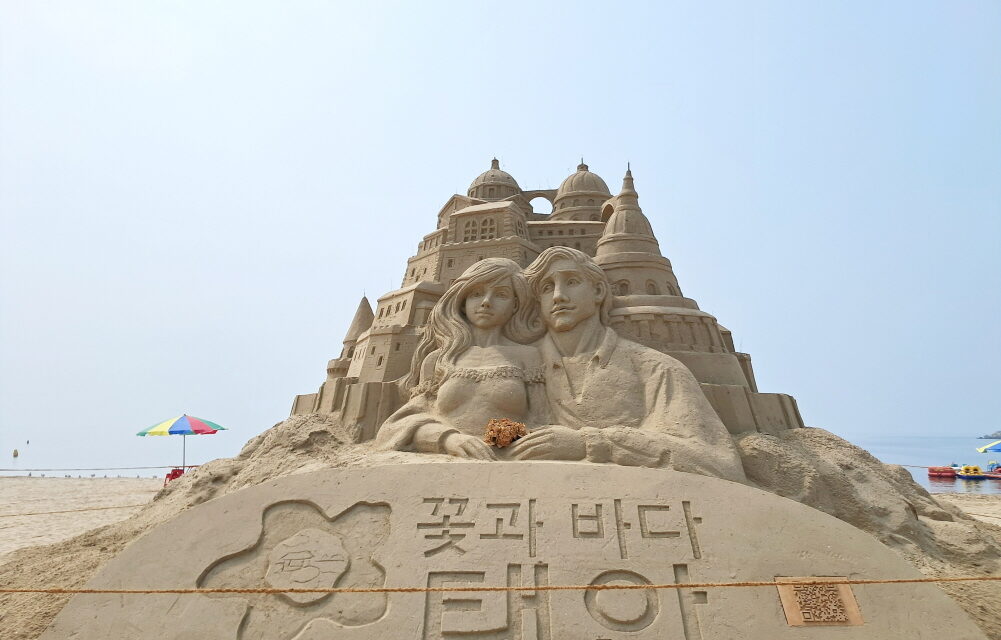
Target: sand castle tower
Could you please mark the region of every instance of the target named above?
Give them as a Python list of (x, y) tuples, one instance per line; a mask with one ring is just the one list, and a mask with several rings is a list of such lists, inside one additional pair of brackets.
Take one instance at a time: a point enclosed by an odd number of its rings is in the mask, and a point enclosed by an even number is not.
[(347, 375), (357, 342), (360, 336), (370, 328), (374, 319), (374, 315), (367, 297), (363, 296), (358, 307), (343, 341), (342, 351), (339, 357), (329, 361), (327, 368), (327, 382), (332, 382)]
[[(711, 404), (732, 433), (757, 431), (769, 433), (804, 426), (794, 399), (787, 394), (758, 392), (749, 355), (735, 350), (731, 333), (692, 299), (684, 296), (669, 259), (663, 256), (650, 223), (640, 206), (631, 170), (627, 169), (619, 195), (612, 197), (605, 181), (583, 162), (555, 189), (524, 191), (495, 157), (487, 170), (475, 177), (464, 195), (454, 194), (438, 212), (436, 228), (419, 241), (416, 254), (407, 260), (400, 288), (380, 296), (374, 312), (358, 310), (347, 335), (354, 343), (328, 365), (327, 379), (316, 393), (296, 396), (291, 414), (330, 413), (355, 426), (361, 439), (373, 438), (382, 422), (405, 400), (395, 382), (407, 373), (419, 335), (431, 309), (453, 280), (474, 263), (488, 257), (506, 257), (525, 267), (545, 249), (556, 246), (575, 248), (595, 258), (612, 282), (614, 296), (613, 325), (620, 334), (677, 358), (692, 370)], [(534, 212), (529, 200), (542, 196), (553, 204), (552, 212)]]
[(803, 425), (795, 400), (790, 395), (758, 392), (749, 355), (735, 350), (730, 331), (721, 326), (713, 316), (699, 309), (695, 300), (683, 296), (669, 259), (663, 256), (648, 219), (641, 210), (631, 170), (627, 168), (620, 193), (602, 205), (605, 229), (597, 245), (595, 260), (607, 274), (616, 296), (612, 316), (616, 330), (632, 339), (677, 358), (692, 370), (710, 401), (732, 433), (751, 431), (772, 432)]

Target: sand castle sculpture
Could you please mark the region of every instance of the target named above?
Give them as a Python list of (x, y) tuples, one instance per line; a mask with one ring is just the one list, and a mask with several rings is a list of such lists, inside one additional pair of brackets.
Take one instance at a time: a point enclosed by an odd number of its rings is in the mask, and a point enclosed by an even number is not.
[[(213, 589), (207, 593), (83, 594), (74, 596), (42, 637), (46, 640), (169, 637), (300, 640), (317, 639), (553, 640), (675, 638), (689, 640), (951, 637), (955, 640), (986, 638), (954, 601), (932, 584), (843, 584), (845, 580), (891, 581), (921, 577), (915, 568), (863, 530), (820, 510), (781, 496), (760, 455), (770, 444), (782, 449), (791, 430), (805, 431), (791, 396), (757, 392), (748, 355), (734, 352), (730, 334), (682, 293), (639, 205), (630, 170), (615, 198), (584, 163), (555, 191), (524, 192), (494, 161), (463, 196), (452, 196), (409, 264), (402, 288), (380, 298), (374, 314), (364, 299), (318, 393), (296, 397), (293, 414), (309, 414), (352, 436), (346, 465), (278, 477), (186, 509), (122, 550), (87, 584), (90, 589)], [(235, 460), (199, 469), (203, 486), (230, 475), (265, 445), (256, 437)], [(906, 519), (951, 520), (918, 497), (906, 502)], [(534, 214), (527, 201), (539, 195), (552, 199), (553, 214)], [(862, 495), (838, 498), (854, 512), (867, 508)], [(919, 541), (918, 524), (895, 526)], [(881, 517), (905, 510), (895, 503)]]
[[(405, 402), (397, 381), (407, 374), (422, 331), (436, 302), (470, 265), (487, 258), (506, 258), (525, 268), (549, 247), (570, 247), (591, 256), (605, 273), (611, 286), (607, 322), (620, 335), (683, 362), (696, 378), (710, 404), (731, 434), (753, 431), (768, 433), (804, 426), (795, 400), (787, 394), (758, 392), (749, 354), (736, 351), (731, 333), (682, 292), (670, 260), (662, 255), (650, 224), (640, 207), (631, 171), (627, 169), (619, 195), (612, 196), (604, 180), (582, 163), (556, 190), (524, 191), (494, 158), (489, 169), (472, 181), (466, 195), (453, 194), (437, 214), (437, 228), (419, 242), (417, 254), (408, 260), (401, 288), (379, 297), (374, 313), (366, 297), (362, 299), (347, 333), (340, 356), (328, 362), (327, 377), (316, 393), (296, 396), (291, 414), (328, 413), (357, 428), (359, 441), (374, 438), (381, 424)], [(553, 204), (551, 213), (534, 212), (530, 201), (541, 196)]]

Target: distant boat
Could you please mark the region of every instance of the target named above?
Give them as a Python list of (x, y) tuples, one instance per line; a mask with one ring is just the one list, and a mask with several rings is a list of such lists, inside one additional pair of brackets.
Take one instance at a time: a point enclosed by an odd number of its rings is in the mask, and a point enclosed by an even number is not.
[(955, 473), (958, 478), (970, 480), (979, 480), (987, 478), (989, 476), (986, 476), (978, 465), (964, 465)]
[(928, 468), (928, 477), (948, 477), (952, 478), (956, 477), (956, 469), (950, 466), (932, 466)]
[(13, 452), (13, 457), (15, 458), (19, 457), (19, 453), (17, 449), (14, 449)]

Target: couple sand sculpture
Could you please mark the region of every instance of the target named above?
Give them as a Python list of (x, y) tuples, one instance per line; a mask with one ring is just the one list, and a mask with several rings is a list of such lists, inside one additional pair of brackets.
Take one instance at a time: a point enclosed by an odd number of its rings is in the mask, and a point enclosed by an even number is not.
[[(380, 448), (444, 454), (479, 460), (565, 460), (677, 469), (738, 481), (745, 480), (740, 458), (728, 432), (708, 402), (691, 372), (679, 360), (619, 336), (608, 324), (612, 301), (610, 285), (603, 270), (585, 253), (566, 247), (548, 248), (524, 270), (511, 259), (490, 258), (477, 262), (454, 281), (432, 311), (404, 383), (412, 399), (384, 423), (376, 439)], [(526, 424), (528, 433), (503, 450), (483, 441), (484, 426), (498, 417)]]

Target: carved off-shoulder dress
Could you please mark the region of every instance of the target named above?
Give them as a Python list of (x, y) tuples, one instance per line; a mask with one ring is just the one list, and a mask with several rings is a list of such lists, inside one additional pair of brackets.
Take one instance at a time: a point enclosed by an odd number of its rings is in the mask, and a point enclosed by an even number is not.
[(412, 389), (410, 401), (388, 418), (380, 429), (375, 439), (377, 448), (385, 450), (405, 450), (432, 453), (444, 453), (443, 444), (448, 435), (460, 431), (447, 423), (449, 418), (436, 416), (435, 405), (439, 389), (446, 382), (456, 377), (478, 383), (490, 380), (503, 379), (522, 380), (526, 386), (526, 394), (533, 399), (537, 410), (545, 405), (544, 383), (545, 379), (543, 366), (522, 367), (507, 364), (481, 367), (445, 367), (442, 375), (421, 382)]
[(460, 367), (446, 367), (443, 375), (435, 379), (423, 381), (414, 387), (410, 393), (411, 397), (416, 397), (421, 395), (436, 396), (438, 390), (444, 382), (452, 378), (463, 378), (478, 382), (493, 378), (511, 378), (520, 379), (526, 383), (545, 384), (545, 374), (543, 366), (524, 368), (511, 365), (498, 365), (494, 366), (468, 368)]

